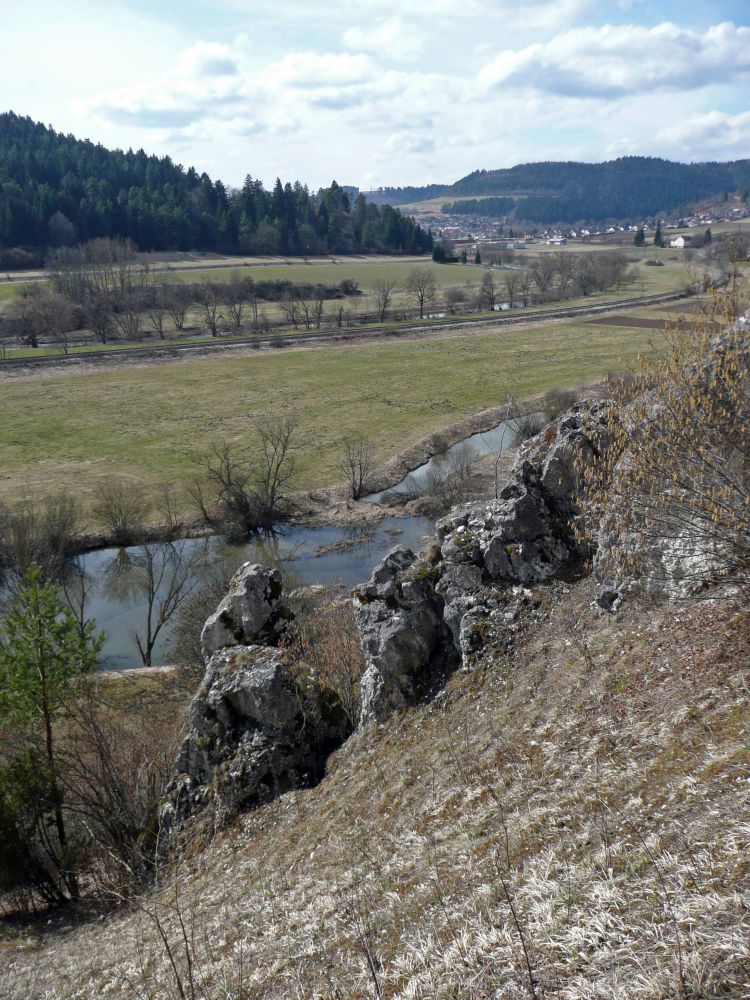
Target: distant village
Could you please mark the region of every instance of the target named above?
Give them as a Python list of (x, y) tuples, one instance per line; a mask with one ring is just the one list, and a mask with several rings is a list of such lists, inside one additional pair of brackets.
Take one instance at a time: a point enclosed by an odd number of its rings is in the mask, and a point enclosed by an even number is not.
[[(540, 229), (519, 224), (518, 228), (511, 222), (475, 215), (432, 213), (419, 216), (418, 220), (423, 227), (430, 228), (434, 236), (456, 243), (491, 243), (496, 247), (511, 250), (522, 250), (533, 244), (543, 243), (552, 246), (564, 246), (570, 241), (600, 239), (615, 242), (630, 243), (641, 227), (646, 235), (655, 232), (659, 219), (649, 219), (639, 223), (593, 228), (581, 227)], [(665, 246), (683, 249), (689, 247), (694, 238), (682, 232), (669, 238), (669, 231), (692, 229), (705, 230), (720, 223), (734, 222), (750, 217), (750, 205), (734, 205), (713, 206), (687, 216), (674, 217), (661, 220), (661, 228), (665, 236)]]

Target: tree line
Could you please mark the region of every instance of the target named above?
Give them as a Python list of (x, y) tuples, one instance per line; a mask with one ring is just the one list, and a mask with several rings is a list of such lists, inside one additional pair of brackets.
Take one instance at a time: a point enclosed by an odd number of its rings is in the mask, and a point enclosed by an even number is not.
[(189, 309), (198, 310), (205, 328), (212, 336), (244, 330), (266, 331), (271, 325), (262, 308), (264, 303), (280, 303), (285, 314), (291, 307), (294, 320), (305, 315), (305, 309), (315, 308), (319, 328), (325, 302), (360, 294), (357, 282), (346, 278), (335, 284), (293, 282), (286, 279), (255, 279), (235, 271), (228, 282), (205, 280), (197, 282), (168, 281), (147, 263), (139, 259), (132, 241), (101, 238), (73, 248), (61, 248), (53, 252), (48, 261), (50, 284), (27, 283), (0, 317), (0, 348), (10, 342), (34, 348), (52, 342), (66, 352), (75, 337), (80, 340), (88, 330), (103, 346), (113, 339), (133, 341), (150, 337), (162, 340), (185, 331)]
[[(138, 258), (132, 242), (101, 239), (75, 248), (60, 248), (50, 260), (51, 284), (34, 283), (26, 285), (0, 316), (0, 359), (6, 355), (10, 343), (35, 348), (50, 343), (66, 354), (73, 345), (94, 338), (104, 346), (113, 341), (164, 340), (185, 335), (199, 322), (201, 330), (213, 337), (248, 332), (265, 334), (275, 327), (309, 331), (356, 324), (425, 318), (432, 309), (445, 309), (450, 315), (496, 309), (505, 301), (510, 308), (589, 294), (619, 285), (627, 278), (627, 260), (622, 253), (544, 254), (519, 264), (513, 252), (490, 249), (475, 253), (475, 263), (489, 265), (479, 285), (439, 285), (432, 268), (417, 266), (406, 272), (401, 285), (392, 279), (376, 280), (362, 310), (352, 308), (352, 298), (361, 295), (357, 282), (347, 278), (336, 284), (293, 282), (281, 279), (257, 280), (236, 270), (229, 281), (184, 282), (159, 280), (159, 273)], [(263, 306), (274, 303), (277, 315), (270, 317)]]
[(173, 162), (170, 157), (148, 156), (143, 150), (122, 152), (60, 133), (10, 112), (0, 115), (0, 262), (4, 267), (27, 266), (39, 257), (29, 249), (68, 246), (102, 237), (129, 238), (140, 250), (210, 250), (218, 252), (303, 255), (323, 253), (420, 253), (432, 250), (432, 238), (410, 219), (388, 205), (381, 208), (349, 193), (335, 182), (313, 194), (305, 185), (276, 182), (272, 191), (266, 191), (261, 182), (248, 176), (239, 190), (228, 189), (222, 182)]

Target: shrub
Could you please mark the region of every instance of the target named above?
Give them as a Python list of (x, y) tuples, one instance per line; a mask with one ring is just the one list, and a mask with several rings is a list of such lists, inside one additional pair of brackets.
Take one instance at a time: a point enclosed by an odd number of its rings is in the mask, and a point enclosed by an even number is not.
[(94, 508), (94, 513), (109, 536), (116, 545), (125, 546), (137, 542), (142, 536), (144, 529), (144, 523), (149, 507), (144, 495), (138, 486), (122, 479), (111, 478), (99, 484), (96, 490), (97, 501)]
[(513, 441), (516, 446), (533, 437), (540, 433), (544, 428), (546, 421), (543, 415), (534, 413), (516, 417), (513, 421)]
[(550, 422), (572, 407), (578, 401), (578, 395), (574, 390), (558, 389), (552, 389), (547, 392), (543, 398), (542, 405), (545, 421)]
[(364, 661), (352, 603), (333, 588), (329, 588), (323, 593), (315, 606), (297, 620), (288, 642), (298, 661), (298, 669), (306, 668), (322, 690), (330, 692), (340, 704), (353, 731), (359, 721), (360, 703), (360, 682), (364, 669)]
[(58, 580), (63, 574), (66, 564), (75, 552), (77, 541), (77, 532), (80, 521), (80, 505), (70, 496), (59, 495), (45, 498), (41, 500), (29, 499), (22, 505), (13, 509), (0, 506), (0, 577), (7, 572), (21, 578), (32, 564), (40, 567), (45, 577)]
[(717, 337), (712, 335), (712, 325), (687, 333), (683, 330), (667, 332), (663, 350), (645, 356), (631, 386), (626, 384), (618, 415), (609, 428), (611, 443), (599, 462), (582, 471), (585, 487), (595, 510), (606, 516), (605, 526), (613, 540), (612, 559), (647, 583), (654, 572), (652, 551), (670, 551), (676, 560), (684, 592), (706, 584), (730, 581), (746, 586), (750, 581), (750, 340), (748, 329), (736, 322)]

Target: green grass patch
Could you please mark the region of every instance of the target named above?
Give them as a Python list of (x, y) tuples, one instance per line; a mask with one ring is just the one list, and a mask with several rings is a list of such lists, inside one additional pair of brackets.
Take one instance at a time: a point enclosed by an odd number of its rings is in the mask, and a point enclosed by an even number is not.
[(243, 445), (253, 445), (253, 421), (262, 414), (293, 411), (299, 418), (296, 452), (299, 487), (316, 487), (338, 479), (336, 467), (342, 440), (350, 431), (362, 431), (376, 442), (381, 462), (428, 433), (484, 408), (501, 404), (515, 381), (517, 397), (530, 396), (556, 386), (578, 386), (598, 379), (625, 361), (631, 361), (654, 337), (653, 331), (569, 323), (538, 328), (508, 329), (428, 340), (356, 344), (299, 351), (183, 359), (151, 365), (82, 372), (46, 372), (33, 378), (3, 383), (3, 419), (0, 425), (0, 452), (3, 456), (0, 495), (9, 499), (68, 490), (89, 504), (100, 480), (115, 473), (152, 488), (167, 482), (179, 487), (200, 472), (212, 442), (228, 439)]

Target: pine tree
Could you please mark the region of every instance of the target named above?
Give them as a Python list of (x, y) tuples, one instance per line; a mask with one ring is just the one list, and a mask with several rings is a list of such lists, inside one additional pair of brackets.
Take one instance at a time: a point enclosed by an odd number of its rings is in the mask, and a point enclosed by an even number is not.
[[(82, 629), (69, 608), (63, 604), (58, 588), (44, 581), (40, 568), (32, 565), (10, 607), (0, 639), (0, 731), (11, 750), (0, 766), (0, 874), (4, 883), (23, 874), (38, 880), (46, 869), (48, 892), (53, 899), (76, 898), (79, 892), (64, 807), (64, 785), (55, 724), (74, 693), (78, 681), (95, 669), (103, 638), (95, 636), (93, 622)], [(21, 862), (26, 872), (12, 871)]]
[(634, 240), (634, 245), (640, 247), (645, 245), (645, 234), (643, 226), (639, 226), (637, 230)]

